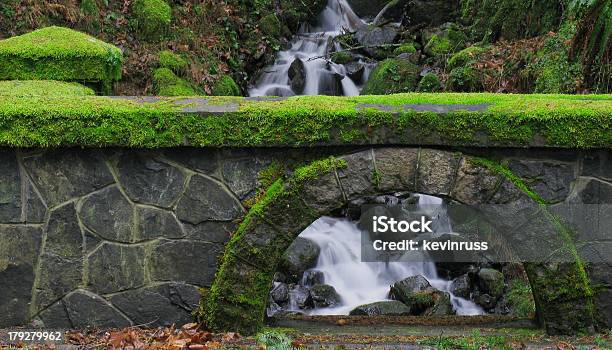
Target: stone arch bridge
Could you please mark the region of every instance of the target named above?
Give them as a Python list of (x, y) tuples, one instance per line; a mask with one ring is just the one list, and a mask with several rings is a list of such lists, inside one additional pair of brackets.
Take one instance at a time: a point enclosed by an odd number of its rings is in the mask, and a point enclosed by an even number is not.
[[(195, 313), (213, 329), (253, 333), (262, 326), (267, 295), (281, 254), (302, 230), (319, 217), (344, 206), (350, 200), (365, 196), (405, 191), (436, 195), (469, 205), (502, 204), (519, 209), (530, 208), (546, 219), (542, 227), (529, 226), (532, 220), (524, 219), (521, 239), (560, 241), (571, 258), (562, 263), (547, 261), (525, 263), (536, 302), (538, 319), (549, 333), (568, 334), (612, 327), (612, 216), (606, 210), (612, 202), (612, 97), (604, 96), (414, 95), (350, 98), (308, 97), (285, 99), (213, 99), (107, 98), (101, 97), (55, 98), (34, 97), (0, 99), (0, 327), (31, 324), (57, 328), (112, 327), (190, 322)], [(555, 216), (540, 212), (568, 203), (585, 203), (596, 209), (566, 230), (558, 225)], [(504, 214), (521, 217), (518, 211)]]

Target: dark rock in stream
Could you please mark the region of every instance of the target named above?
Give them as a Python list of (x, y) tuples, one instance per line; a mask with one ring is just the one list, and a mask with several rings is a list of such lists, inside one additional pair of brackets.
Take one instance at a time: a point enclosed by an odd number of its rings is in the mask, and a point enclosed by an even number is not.
[(306, 73), (304, 64), (302, 60), (297, 57), (291, 64), (288, 71), (288, 75), (290, 82), (290, 86), (294, 93), (299, 95), (303, 93), (306, 82)]
[(308, 309), (313, 307), (313, 301), (309, 290), (302, 286), (298, 285), (294, 285), (290, 288), (289, 295), (290, 300), (294, 301), (300, 309)]
[(351, 311), (348, 315), (357, 316), (378, 316), (382, 315), (387, 316), (406, 316), (410, 315), (410, 308), (401, 302), (397, 301), (379, 301), (381, 302), (376, 302), (359, 306)]
[(310, 292), (315, 308), (332, 307), (339, 305), (341, 302), (341, 298), (333, 286), (322, 284), (318, 284), (313, 286)]
[(466, 274), (458, 277), (453, 280), (450, 287), (450, 290), (455, 296), (464, 298), (469, 299), (471, 294), (472, 286), (470, 277)]
[(363, 77), (365, 70), (365, 66), (363, 63), (357, 62), (351, 62), (349, 63), (344, 65), (347, 71), (347, 76), (356, 84), (361, 84), (363, 79)]
[(275, 282), (273, 287), (271, 291), (270, 290), (270, 295), (274, 302), (281, 304), (287, 302), (289, 299), (289, 291), (288, 287), (285, 283)]
[(307, 270), (309, 271), (305, 271), (301, 280), (301, 284), (304, 286), (310, 287), (315, 285), (318, 284), (323, 284), (324, 282), (324, 277), (323, 272), (316, 270)]
[(432, 288), (430, 284), (426, 278), (420, 275), (419, 275), (406, 278), (400, 281), (396, 282), (390, 287), (390, 291), (389, 295), (392, 299), (397, 300), (404, 302), (409, 301), (410, 296), (416, 293), (422, 292)]
[(320, 249), (317, 244), (310, 240), (298, 236), (283, 255), (280, 264), (280, 270), (284, 273), (287, 278), (287, 281), (297, 283), (301, 280), (303, 273), (307, 270), (312, 268), (316, 265), (320, 251)]

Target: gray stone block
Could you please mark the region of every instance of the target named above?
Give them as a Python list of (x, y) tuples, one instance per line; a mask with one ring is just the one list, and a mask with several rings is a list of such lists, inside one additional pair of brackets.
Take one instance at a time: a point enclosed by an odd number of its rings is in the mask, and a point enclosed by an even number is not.
[(135, 241), (148, 240), (160, 237), (171, 238), (181, 238), (185, 236), (185, 234), (181, 225), (177, 219), (171, 212), (151, 207), (145, 207), (137, 206), (138, 236)]
[(82, 329), (91, 327), (108, 328), (119, 328), (131, 326), (132, 322), (115, 309), (105, 300), (99, 296), (91, 293), (79, 290), (67, 296), (63, 301), (72, 324), (75, 329)]
[(116, 186), (112, 186), (86, 197), (83, 202), (80, 212), (80, 216), (85, 226), (101, 237), (112, 241), (129, 242), (133, 241), (134, 214), (132, 205), (119, 190)]
[(207, 220), (222, 221), (232, 220), (240, 216), (243, 212), (240, 203), (219, 183), (213, 180), (199, 175), (195, 175), (190, 180), (187, 190), (179, 202), (176, 210), (179, 220), (194, 224), (199, 224)]
[(135, 288), (140, 287), (144, 285), (145, 277), (145, 250), (143, 246), (128, 246), (109, 243), (105, 243), (88, 257), (88, 286), (92, 291), (102, 294), (112, 293)]
[(218, 244), (203, 242), (182, 240), (178, 241), (162, 240), (153, 244), (148, 264), (152, 279), (156, 281), (178, 281), (201, 286), (210, 286), (214, 278), (218, 263), (218, 258), (224, 248)]

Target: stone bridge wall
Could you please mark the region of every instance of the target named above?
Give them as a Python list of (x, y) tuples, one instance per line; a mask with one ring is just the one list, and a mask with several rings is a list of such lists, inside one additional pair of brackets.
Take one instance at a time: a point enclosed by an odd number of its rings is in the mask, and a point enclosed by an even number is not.
[[(151, 326), (190, 322), (203, 290), (211, 286), (225, 245), (244, 215), (257, 191), (259, 173), (274, 162), (291, 165), (303, 164), (330, 154), (340, 155), (355, 152), (357, 148), (318, 148), (266, 149), (226, 149), (184, 148), (149, 150), (109, 149), (66, 149), (45, 151), (0, 149), (0, 327), (30, 324), (52, 327), (121, 326), (146, 324)], [(582, 198), (598, 203), (612, 203), (612, 151), (586, 151), (516, 149), (468, 149), (463, 152), (506, 161), (509, 167), (546, 201), (557, 203), (573, 198)], [(612, 270), (608, 264), (590, 266), (590, 277), (597, 286), (599, 315), (608, 326), (612, 325)], [(608, 239), (607, 254), (612, 254), (612, 238), (608, 234)], [(427, 164), (427, 159), (420, 159), (421, 164)]]

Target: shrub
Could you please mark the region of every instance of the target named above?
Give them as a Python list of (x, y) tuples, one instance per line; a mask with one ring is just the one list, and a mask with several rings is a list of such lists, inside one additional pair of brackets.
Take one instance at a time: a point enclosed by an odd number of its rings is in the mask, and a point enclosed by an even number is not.
[(178, 74), (182, 73), (186, 71), (188, 67), (188, 62), (181, 56), (176, 54), (169, 50), (163, 50), (158, 55), (158, 62), (160, 68), (167, 68), (171, 70), (175, 73)]
[(533, 296), (531, 288), (528, 283), (523, 280), (519, 279), (513, 279), (509, 285), (508, 299), (508, 303), (511, 309), (513, 314), (520, 317), (527, 317), (536, 312), (535, 305)]
[(165, 0), (136, 0), (133, 4), (133, 15), (137, 29), (142, 38), (148, 40), (155, 41), (165, 36), (169, 29), (171, 22), (171, 7), (167, 4)]
[(414, 91), (418, 83), (420, 70), (418, 66), (406, 60), (398, 59), (388, 59), (379, 63), (372, 72), (362, 91), (362, 95), (380, 95)]
[(217, 81), (213, 87), (212, 95), (217, 96), (241, 96), (241, 92), (239, 87), (230, 75), (224, 75)]
[(281, 24), (277, 16), (273, 13), (265, 16), (261, 19), (259, 23), (259, 27), (265, 35), (276, 37), (280, 36), (281, 28)]
[(448, 68), (453, 69), (459, 67), (465, 66), (471, 63), (476, 59), (478, 55), (486, 51), (486, 48), (475, 46), (470, 46), (456, 53), (448, 59)]

